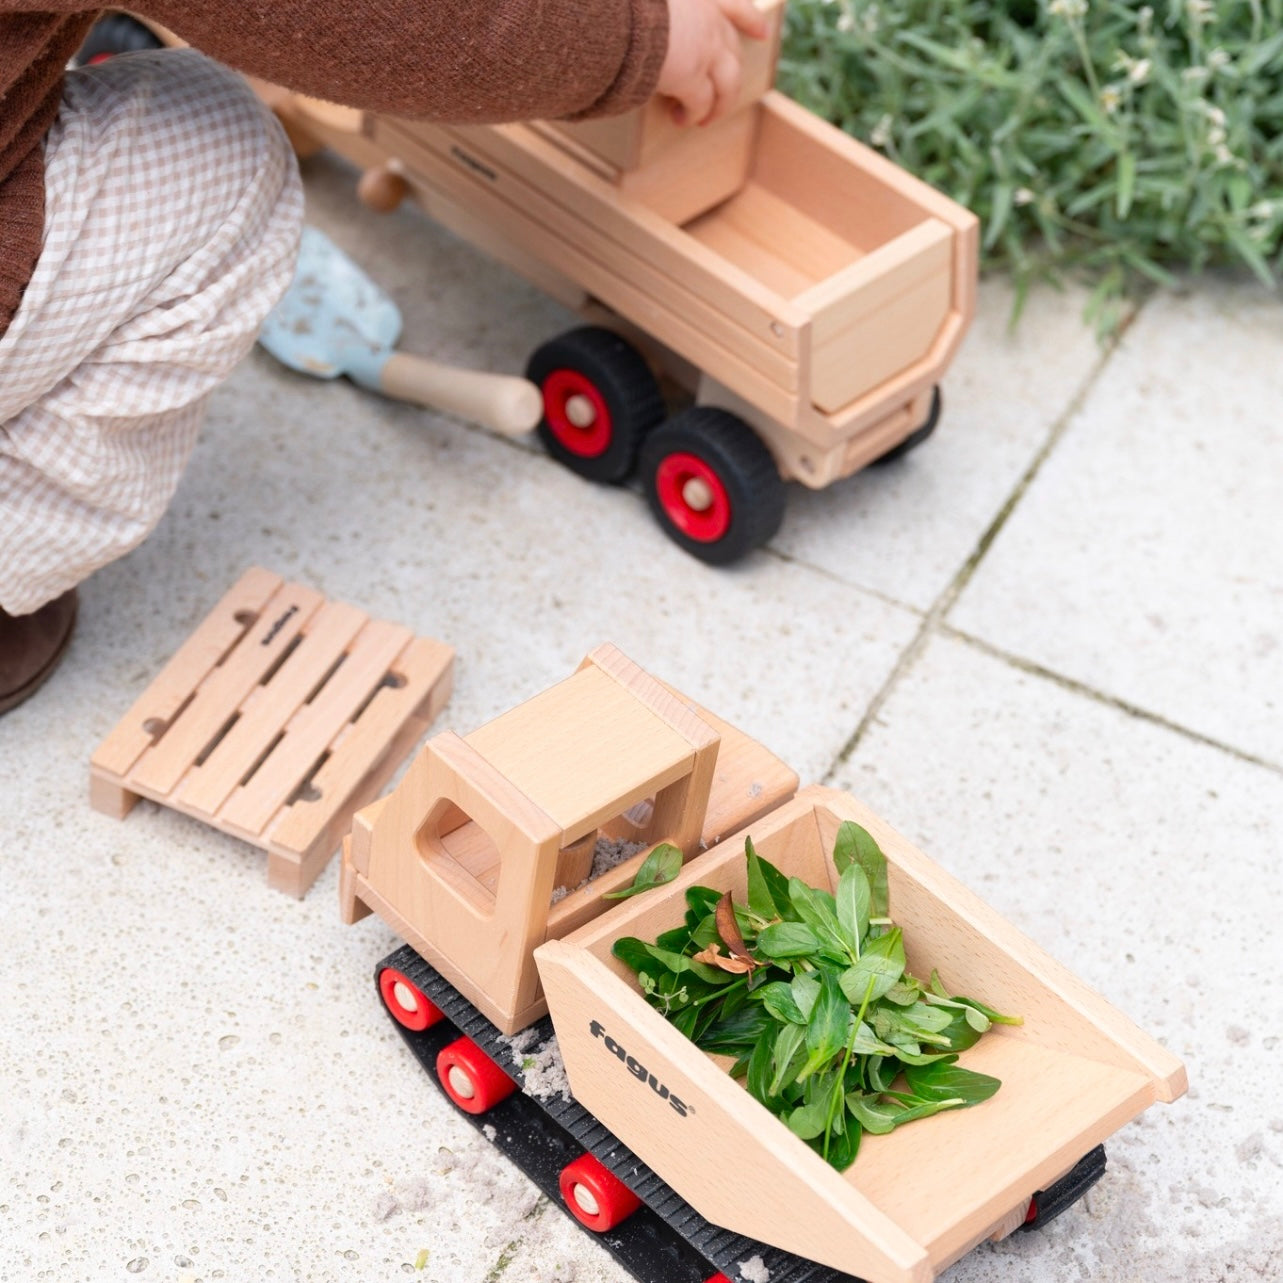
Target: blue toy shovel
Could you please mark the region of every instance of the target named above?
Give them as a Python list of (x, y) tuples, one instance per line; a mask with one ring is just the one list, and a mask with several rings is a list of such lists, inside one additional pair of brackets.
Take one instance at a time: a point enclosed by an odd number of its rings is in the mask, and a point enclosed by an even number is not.
[(395, 304), (353, 262), (318, 230), (305, 226), (293, 282), (265, 322), (258, 340), (267, 351), (291, 369), (328, 380), (343, 374), (359, 385), (397, 399), (438, 409), (506, 436), (517, 436), (533, 429), (544, 413), (540, 389), (526, 379), (452, 367), (393, 350), (401, 330), (401, 316)]

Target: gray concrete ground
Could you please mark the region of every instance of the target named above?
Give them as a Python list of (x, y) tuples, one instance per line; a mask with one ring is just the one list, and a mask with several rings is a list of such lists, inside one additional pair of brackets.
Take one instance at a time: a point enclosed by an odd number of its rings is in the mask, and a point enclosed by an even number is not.
[[(1186, 1061), (1192, 1090), (1117, 1134), (1104, 1182), (1046, 1232), (980, 1248), (946, 1274), (951, 1283), (1202, 1283), (1283, 1277), (1282, 871), (1283, 749), (1283, 489), (1279, 302), (1248, 282), (1210, 280), (1146, 303), (1117, 348), (1105, 353), (1080, 323), (1081, 296), (1039, 293), (1012, 337), (1006, 286), (986, 284), (975, 329), (946, 384), (947, 420), (933, 442), (899, 464), (818, 493), (798, 492), (771, 548), (728, 572), (701, 567), (662, 537), (636, 493), (591, 488), (537, 451), (353, 389), (286, 374), (258, 351), (214, 399), (206, 432), (171, 512), (145, 547), (85, 585), (81, 628), (64, 669), (37, 699), (0, 721), (0, 792), (6, 818), (0, 1044), (0, 1280), (429, 1280), (433, 1283), (617, 1283), (624, 1273), (443, 1105), (375, 1003), (370, 970), (395, 939), (375, 918), (348, 929), (338, 922), (334, 865), (303, 903), (267, 891), (260, 852), (146, 803), (121, 824), (88, 808), (88, 756), (202, 615), (248, 564), (260, 564), (455, 645), (457, 692), (439, 725), (467, 731), (565, 675), (603, 639), (769, 744), (808, 780), (849, 788)], [(555, 305), (407, 210), (381, 222), (354, 204), (349, 173), (325, 160), (309, 166), (310, 216), (391, 289), (406, 313), (406, 345), (442, 359), (518, 372), (529, 349), (570, 321)]]

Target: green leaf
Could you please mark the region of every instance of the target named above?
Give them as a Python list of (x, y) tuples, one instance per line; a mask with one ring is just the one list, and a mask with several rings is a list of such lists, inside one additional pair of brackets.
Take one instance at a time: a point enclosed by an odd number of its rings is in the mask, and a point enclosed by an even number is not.
[(1225, 234), (1228, 241), (1236, 252), (1264, 285), (1272, 289), (1276, 280), (1260, 249), (1244, 231), (1234, 223), (1225, 223)]
[(805, 972), (794, 977), (789, 985), (794, 999), (805, 1020), (809, 1020), (810, 1016), (820, 992), (820, 976), (814, 972)]
[(867, 1021), (861, 1021), (856, 1028), (852, 1044), (852, 1055), (867, 1056), (882, 1056), (901, 1055), (899, 1049), (877, 1037)]
[[(701, 1050), (716, 1054), (737, 1055), (756, 1046), (765, 1039), (774, 1030), (774, 1023), (769, 1013), (755, 1003), (749, 1003), (728, 1014), (724, 1011), (713, 1020), (696, 1041)], [(709, 1007), (716, 1007), (717, 1003), (710, 1003)]]
[(990, 1099), (1001, 1085), (1001, 1081), (994, 1077), (958, 1066), (952, 1058), (925, 1066), (909, 1066), (905, 1071), (905, 1077), (912, 1093), (921, 1100), (934, 1102), (955, 1101), (966, 1107)]
[(784, 1116), (784, 1120), (791, 1131), (802, 1139), (808, 1140), (819, 1136), (826, 1130), (828, 1107), (825, 1102), (817, 1101), (801, 1106)]
[(920, 999), (922, 992), (920, 983), (911, 977), (906, 976), (899, 982), (891, 987), (884, 996), (886, 1000), (900, 1006), (914, 1006)]
[(863, 1129), (855, 1116), (847, 1116), (842, 1131), (828, 1136), (821, 1145), (811, 1141), (812, 1148), (816, 1148), (830, 1165), (839, 1172), (844, 1171), (851, 1166), (858, 1154)]
[(649, 946), (643, 941), (635, 937), (619, 937), (612, 946), (612, 954), (622, 961), (635, 972), (640, 972), (649, 968), (654, 971), (654, 960), (651, 955)]
[(774, 1065), (774, 1052), (778, 1044), (768, 1029), (755, 1045), (748, 1059), (745, 1087), (754, 1098), (770, 1107), (771, 1100), (775, 1093), (771, 1090)]
[(787, 1024), (780, 1027), (771, 1050), (771, 1063), (772, 1075), (765, 1095), (772, 1097), (778, 1095), (782, 1087), (795, 1081), (806, 1058), (806, 1031), (802, 1026)]
[(982, 1014), (992, 1023), (1011, 1026), (1023, 1026), (1023, 1016), (1006, 1015), (973, 998), (960, 996), (954, 1000), (974, 1009)]
[(1136, 155), (1129, 151), (1123, 151), (1117, 156), (1116, 167), (1117, 184), (1115, 205), (1118, 218), (1126, 219), (1131, 209), (1136, 177)]
[(682, 851), (672, 844), (662, 843), (653, 849), (640, 866), (631, 885), (613, 892), (604, 893), (602, 898), (609, 900), (622, 900), (673, 880), (681, 870), (683, 859)]
[(787, 885), (783, 875), (772, 865), (758, 855), (750, 838), (746, 842), (748, 904), (752, 913), (764, 922), (781, 916), (788, 906)]
[(868, 933), (871, 901), (871, 887), (863, 868), (857, 863), (852, 863), (840, 874), (836, 897), (836, 909), (838, 921), (846, 944), (853, 956), (858, 957), (865, 937)]
[(861, 826), (850, 820), (842, 822), (837, 832), (833, 854), (834, 864), (840, 875), (853, 863), (863, 868), (870, 889), (870, 917), (885, 918), (889, 913), (888, 881), (886, 860), (875, 839)]
[(958, 1052), (968, 1049), (979, 1040), (980, 1034), (974, 1029), (966, 1018), (966, 1009), (964, 1004), (950, 1009), (950, 1023), (940, 1033), (943, 1045), (947, 1045), (951, 1051)]
[(857, 962), (841, 974), (840, 983), (843, 992), (852, 1006), (858, 1008), (865, 1002), (875, 1002), (886, 994), (901, 980), (906, 962), (901, 930), (896, 928), (886, 935), (866, 941), (864, 951)]
[(910, 1025), (923, 1031), (941, 1033), (945, 1031), (956, 1017), (957, 1009), (951, 1006), (937, 1005), (923, 999), (904, 1011), (904, 1017)]
[(852, 1020), (851, 1011), (838, 984), (827, 973), (822, 975), (820, 993), (805, 1028), (805, 1039), (808, 1055), (801, 1077), (805, 1077), (827, 1063), (845, 1049)]
[(698, 885), (687, 888), (685, 897), (689, 912), (695, 914), (697, 919), (702, 919), (715, 913), (716, 907), (722, 893), (712, 888)]
[(811, 928), (818, 940), (821, 948), (827, 948), (844, 957), (848, 951), (843, 939), (833, 896), (825, 891), (811, 887), (797, 877), (790, 877), (788, 883), (790, 901), (800, 921)]
[(871, 1134), (886, 1134), (893, 1130), (903, 1109), (893, 1103), (880, 1101), (877, 1095), (871, 1093), (851, 1092), (846, 1095), (845, 1100), (846, 1107), (859, 1122), (863, 1129)]
[(778, 1021), (802, 1025), (807, 1023), (808, 1018), (799, 1007), (790, 984), (782, 981), (775, 981), (761, 988), (757, 993), (765, 1010)]
[[(751, 850), (750, 865), (750, 877), (755, 867), (769, 897), (773, 911), (763, 916), (768, 917), (778, 916), (787, 920), (792, 919), (792, 911), (788, 896), (787, 879), (770, 861), (759, 855), (749, 840), (746, 844), (746, 856)], [(764, 901), (760, 886), (757, 893), (758, 902)]]
[(815, 954), (820, 949), (820, 942), (815, 933), (810, 927), (800, 922), (781, 922), (766, 927), (758, 934), (754, 948), (755, 952), (772, 959), (807, 957)]

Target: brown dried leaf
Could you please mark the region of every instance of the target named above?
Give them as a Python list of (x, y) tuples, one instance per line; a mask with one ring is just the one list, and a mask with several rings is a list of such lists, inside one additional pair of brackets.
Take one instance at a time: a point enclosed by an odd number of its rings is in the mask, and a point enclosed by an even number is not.
[(736, 921), (731, 893), (727, 891), (718, 902), (715, 915), (715, 924), (719, 936), (734, 958), (745, 960), (755, 966), (760, 964), (749, 954)]
[(692, 960), (710, 965), (733, 974), (742, 974), (750, 972), (760, 964), (750, 957), (743, 958), (724, 955), (718, 951), (713, 944), (698, 953), (692, 956)]

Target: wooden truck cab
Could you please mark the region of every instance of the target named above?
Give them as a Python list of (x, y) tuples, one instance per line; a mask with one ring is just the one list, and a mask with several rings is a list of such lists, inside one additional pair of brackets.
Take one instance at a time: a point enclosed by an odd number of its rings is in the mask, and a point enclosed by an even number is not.
[[(677, 845), (688, 859), (714, 840), (771, 810), (796, 790), (797, 776), (762, 747), (699, 709), (644, 672), (611, 645), (590, 653), (574, 675), (464, 738), (448, 731), (429, 740), (391, 796), (358, 813), (342, 859), (341, 898), (345, 922), (375, 910), (504, 1032), (516, 1032), (547, 1012), (532, 953), (537, 946), (584, 925), (612, 903), (601, 896), (631, 882), (646, 853), (661, 840)], [(588, 881), (599, 836), (639, 844), (641, 848), (621, 863)]]

